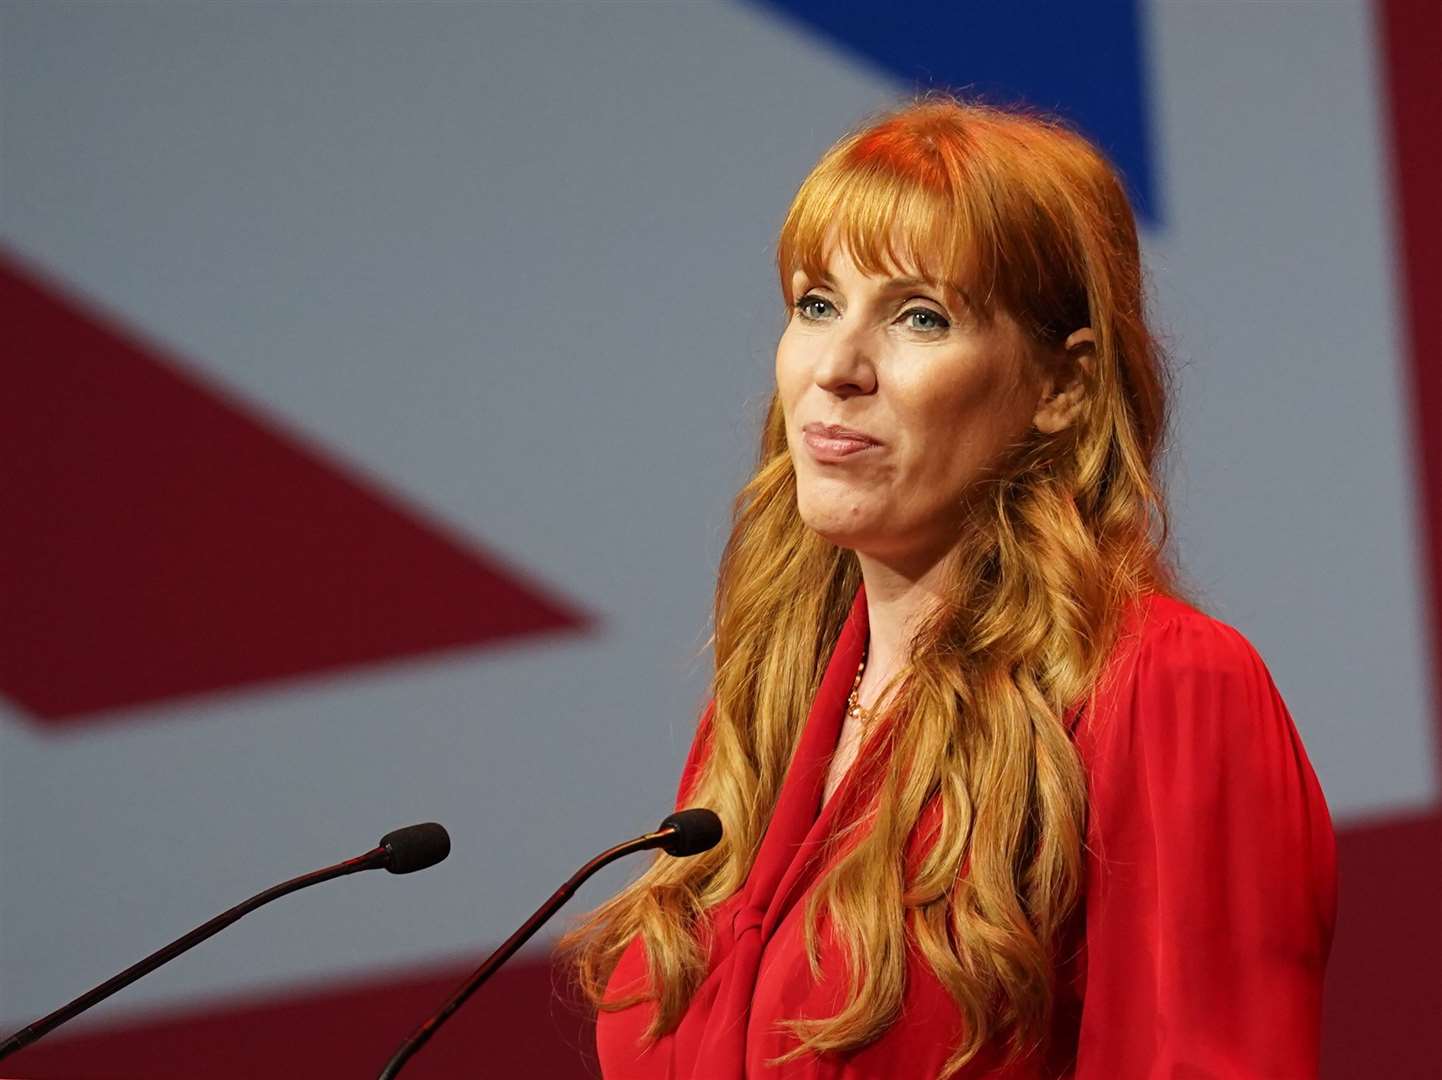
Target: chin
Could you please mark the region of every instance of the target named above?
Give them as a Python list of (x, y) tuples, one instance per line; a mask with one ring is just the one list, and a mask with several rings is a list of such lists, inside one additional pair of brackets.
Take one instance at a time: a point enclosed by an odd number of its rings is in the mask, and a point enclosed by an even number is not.
[(797, 503), (799, 516), (807, 527), (835, 546), (854, 550), (865, 545), (867, 538), (875, 532), (871, 518), (855, 500), (840, 500), (832, 498), (817, 497), (814, 493), (799, 491)]

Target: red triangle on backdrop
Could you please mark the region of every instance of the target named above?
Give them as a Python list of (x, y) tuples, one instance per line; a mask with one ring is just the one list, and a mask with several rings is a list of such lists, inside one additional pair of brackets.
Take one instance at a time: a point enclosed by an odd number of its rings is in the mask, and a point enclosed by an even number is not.
[(111, 709), (442, 650), (586, 627), (588, 616), (468, 543), (464, 544), (367, 481), (200, 380), (171, 358), (78, 303), (13, 259), (0, 254), (0, 316), (6, 328), (0, 415), (0, 501), (6, 520), (0, 536), (0, 690), (42, 723), (69, 722)]

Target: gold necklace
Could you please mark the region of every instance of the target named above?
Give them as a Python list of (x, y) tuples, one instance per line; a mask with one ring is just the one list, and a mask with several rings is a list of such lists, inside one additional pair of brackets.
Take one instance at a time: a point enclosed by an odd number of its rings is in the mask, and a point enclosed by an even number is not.
[(864, 726), (869, 724), (873, 718), (872, 711), (860, 705), (859, 696), (859, 687), (865, 668), (868, 654), (864, 650), (847, 702), (847, 715)]

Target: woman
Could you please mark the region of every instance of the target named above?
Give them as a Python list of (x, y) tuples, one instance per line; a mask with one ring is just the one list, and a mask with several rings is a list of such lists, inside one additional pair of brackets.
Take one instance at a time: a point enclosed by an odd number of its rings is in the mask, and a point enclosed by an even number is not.
[(1321, 983), (1335, 912), (1335, 844), (1325, 802), (1289, 716), (1260, 659), (1240, 634), (1180, 601), (1163, 563), (1164, 513), (1156, 480), (1166, 401), (1158, 351), (1145, 326), (1137, 233), (1120, 181), (1093, 146), (1051, 121), (933, 98), (902, 109), (832, 147), (800, 188), (779, 236), (778, 265), (790, 317), (777, 349), (776, 382), (756, 473), (741, 493), (716, 592), (713, 689), (682, 778), (679, 804), (714, 807), (727, 830), (721, 846), (693, 860), (661, 859), (570, 937), (582, 984), (600, 1008), (596, 1038), (608, 1078), (873, 1077), (1302, 1077), (1316, 1075)]

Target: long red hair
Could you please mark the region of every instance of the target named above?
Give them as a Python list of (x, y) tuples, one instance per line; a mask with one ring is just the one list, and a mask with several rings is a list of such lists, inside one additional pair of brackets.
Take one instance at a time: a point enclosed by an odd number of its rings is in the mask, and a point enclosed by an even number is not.
[[(945, 1070), (953, 1074), (994, 1038), (1021, 1054), (1041, 1044), (1051, 1023), (1055, 947), (1079, 894), (1086, 806), (1084, 773), (1063, 718), (1096, 687), (1125, 606), (1145, 591), (1170, 588), (1162, 552), (1167, 530), (1156, 470), (1165, 421), (1164, 368), (1145, 322), (1138, 235), (1121, 180), (1095, 146), (1054, 120), (934, 96), (903, 107), (833, 145), (803, 182), (782, 227), (776, 252), (782, 297), (790, 309), (793, 271), (821, 272), (831, 243), (842, 242), (861, 268), (877, 274), (902, 265), (962, 290), (983, 313), (1004, 309), (1044, 352), (1089, 325), (1096, 339), (1083, 415), (1060, 434), (1033, 433), (984, 484), (957, 545), (946, 596), (916, 636), (890, 711), (885, 774), (871, 812), (807, 901), (807, 938), (815, 967), (817, 926), (823, 918), (851, 961), (850, 996), (836, 1016), (792, 1022), (798, 1053), (851, 1049), (874, 1038), (899, 1017), (906, 950), (918, 948), (963, 1015), (965, 1035)], [(807, 712), (860, 579), (854, 554), (828, 544), (800, 521), (780, 405), (773, 396), (762, 432), (758, 469), (737, 497), (732, 533), (720, 567), (714, 614), (714, 708), (706, 754), (690, 801), (717, 809), (727, 829), (721, 846), (694, 860), (660, 860), (567, 938), (583, 988), (601, 1008), (621, 1008), (635, 1000), (604, 997), (607, 978), (626, 946), (639, 934), (646, 948), (655, 1036), (676, 1026), (706, 969), (696, 927), (746, 880)], [(908, 872), (902, 853), (925, 807), (939, 805), (939, 830), (926, 856)]]

